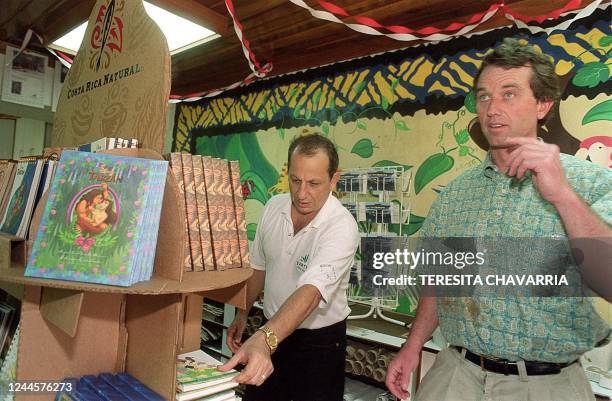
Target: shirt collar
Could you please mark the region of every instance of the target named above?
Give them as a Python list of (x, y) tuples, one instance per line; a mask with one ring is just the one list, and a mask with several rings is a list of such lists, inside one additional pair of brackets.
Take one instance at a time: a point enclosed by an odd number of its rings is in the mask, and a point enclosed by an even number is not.
[(482, 163), (482, 170), (484, 175), (488, 178), (494, 178), (496, 174), (500, 173), (498, 168), (493, 161), (491, 152), (490, 149), (487, 153), (485, 160)]
[(489, 150), (485, 159), (482, 163), (482, 171), (485, 177), (492, 179), (499, 179), (506, 180), (510, 182), (510, 188), (516, 188), (521, 189), (526, 182), (530, 181), (531, 176), (532, 174), (530, 170), (526, 171), (525, 176), (526, 179), (519, 181), (515, 178), (506, 176), (505, 174), (500, 172), (499, 169), (492, 159), (491, 151)]

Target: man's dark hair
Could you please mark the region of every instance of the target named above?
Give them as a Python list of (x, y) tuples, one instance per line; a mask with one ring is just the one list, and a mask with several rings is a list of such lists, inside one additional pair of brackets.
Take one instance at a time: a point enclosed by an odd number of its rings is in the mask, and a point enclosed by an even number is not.
[(296, 137), (291, 143), (288, 150), (288, 168), (290, 167), (291, 157), (294, 153), (294, 152), (302, 155), (311, 156), (315, 155), (317, 151), (321, 150), (327, 154), (329, 162), (328, 173), (331, 179), (337, 170), (338, 170), (339, 160), (338, 154), (335, 146), (328, 138), (318, 133), (310, 134)]
[(505, 38), (503, 43), (494, 49), (486, 55), (475, 77), (474, 82), (475, 88), (482, 71), (488, 66), (496, 66), (508, 69), (522, 67), (530, 67), (532, 72), (530, 80), (530, 86), (535, 98), (539, 101), (558, 101), (560, 97), (560, 87), (558, 75), (555, 72), (555, 68), (551, 58), (535, 50), (534, 46), (521, 44), (518, 40), (511, 38)]

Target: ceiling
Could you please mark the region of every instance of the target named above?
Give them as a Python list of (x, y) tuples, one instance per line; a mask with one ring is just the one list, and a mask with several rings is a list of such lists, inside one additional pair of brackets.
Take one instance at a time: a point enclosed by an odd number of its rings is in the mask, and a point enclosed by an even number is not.
[[(274, 67), (269, 77), (353, 58), (411, 46), (417, 42), (403, 42), (356, 32), (342, 25), (313, 18), (308, 11), (285, 0), (233, 0), (235, 12), (254, 53), (260, 63), (272, 62)], [(172, 94), (185, 94), (223, 87), (243, 79), (251, 72), (223, 0), (151, 0), (149, 1), (221, 33), (220, 38), (172, 56)], [(401, 25), (416, 29), (427, 26), (443, 27), (452, 22), (465, 22), (474, 14), (485, 11), (498, 1), (458, 0), (328, 0), (346, 9), (349, 14), (367, 16), (387, 25)], [(20, 44), (28, 28), (32, 27), (47, 42), (56, 39), (87, 19), (96, 0), (3, 0), (0, 22), (0, 41)], [(569, 0), (505, 0), (505, 4), (515, 11), (524, 15), (538, 16), (565, 6)], [(479, 26), (478, 31), (510, 24), (499, 11), (490, 20)], [(311, 7), (321, 10), (317, 0), (305, 0)], [(35, 50), (43, 50), (40, 45), (33, 43), (29, 46)], [(582, 0), (584, 7), (594, 0)]]

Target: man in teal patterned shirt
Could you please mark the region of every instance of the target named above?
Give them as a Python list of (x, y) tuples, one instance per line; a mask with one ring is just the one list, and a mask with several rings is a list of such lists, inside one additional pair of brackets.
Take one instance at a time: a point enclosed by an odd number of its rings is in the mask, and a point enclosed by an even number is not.
[[(594, 164), (561, 154), (558, 147), (541, 141), (537, 136), (538, 127), (559, 97), (559, 87), (553, 64), (548, 57), (507, 38), (504, 43), (486, 56), (475, 78), (478, 119), (490, 147), (485, 162), (466, 172), (449, 184), (434, 203), (420, 233), (421, 237), (503, 237), (523, 241), (527, 238), (565, 238), (572, 241), (588, 238), (610, 239), (612, 235), (612, 172)], [(407, 397), (410, 376), (418, 364), (422, 347), (438, 325), (451, 346), (438, 354), (436, 361), (423, 380), (416, 395), (417, 401), (493, 400), (497, 401), (566, 400), (595, 400), (590, 386), (578, 361), (578, 357), (610, 336), (610, 327), (596, 312), (589, 298), (567, 297), (509, 297), (498, 299), (476, 295), (471, 297), (421, 297), (409, 339), (388, 368), (386, 384), (395, 395), (403, 399)], [(610, 276), (610, 267), (604, 264), (594, 273)], [(534, 253), (529, 268), (537, 269), (538, 256)], [(539, 254), (551, 253), (553, 249), (537, 249)]]

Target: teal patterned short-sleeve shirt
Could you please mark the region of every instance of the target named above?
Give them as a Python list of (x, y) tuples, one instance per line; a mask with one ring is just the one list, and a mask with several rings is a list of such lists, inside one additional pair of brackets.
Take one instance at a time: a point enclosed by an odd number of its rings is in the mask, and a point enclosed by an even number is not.
[[(468, 298), (438, 298), (437, 302), (440, 327), (447, 341), (452, 345), (462, 346), (477, 354), (507, 359), (552, 362), (568, 362), (576, 359), (609, 334), (611, 328), (596, 312), (590, 298), (532, 297), (516, 297), (496, 298), (475, 296)], [(500, 237), (520, 240), (527, 238), (567, 238), (561, 219), (555, 208), (541, 197), (529, 178), (519, 183), (499, 171), (493, 162), (489, 153), (482, 164), (469, 170), (450, 183), (435, 201), (425, 222), (419, 233), (420, 237)], [(589, 206), (608, 224), (612, 224), (612, 170), (563, 154), (561, 160), (568, 182)]]

